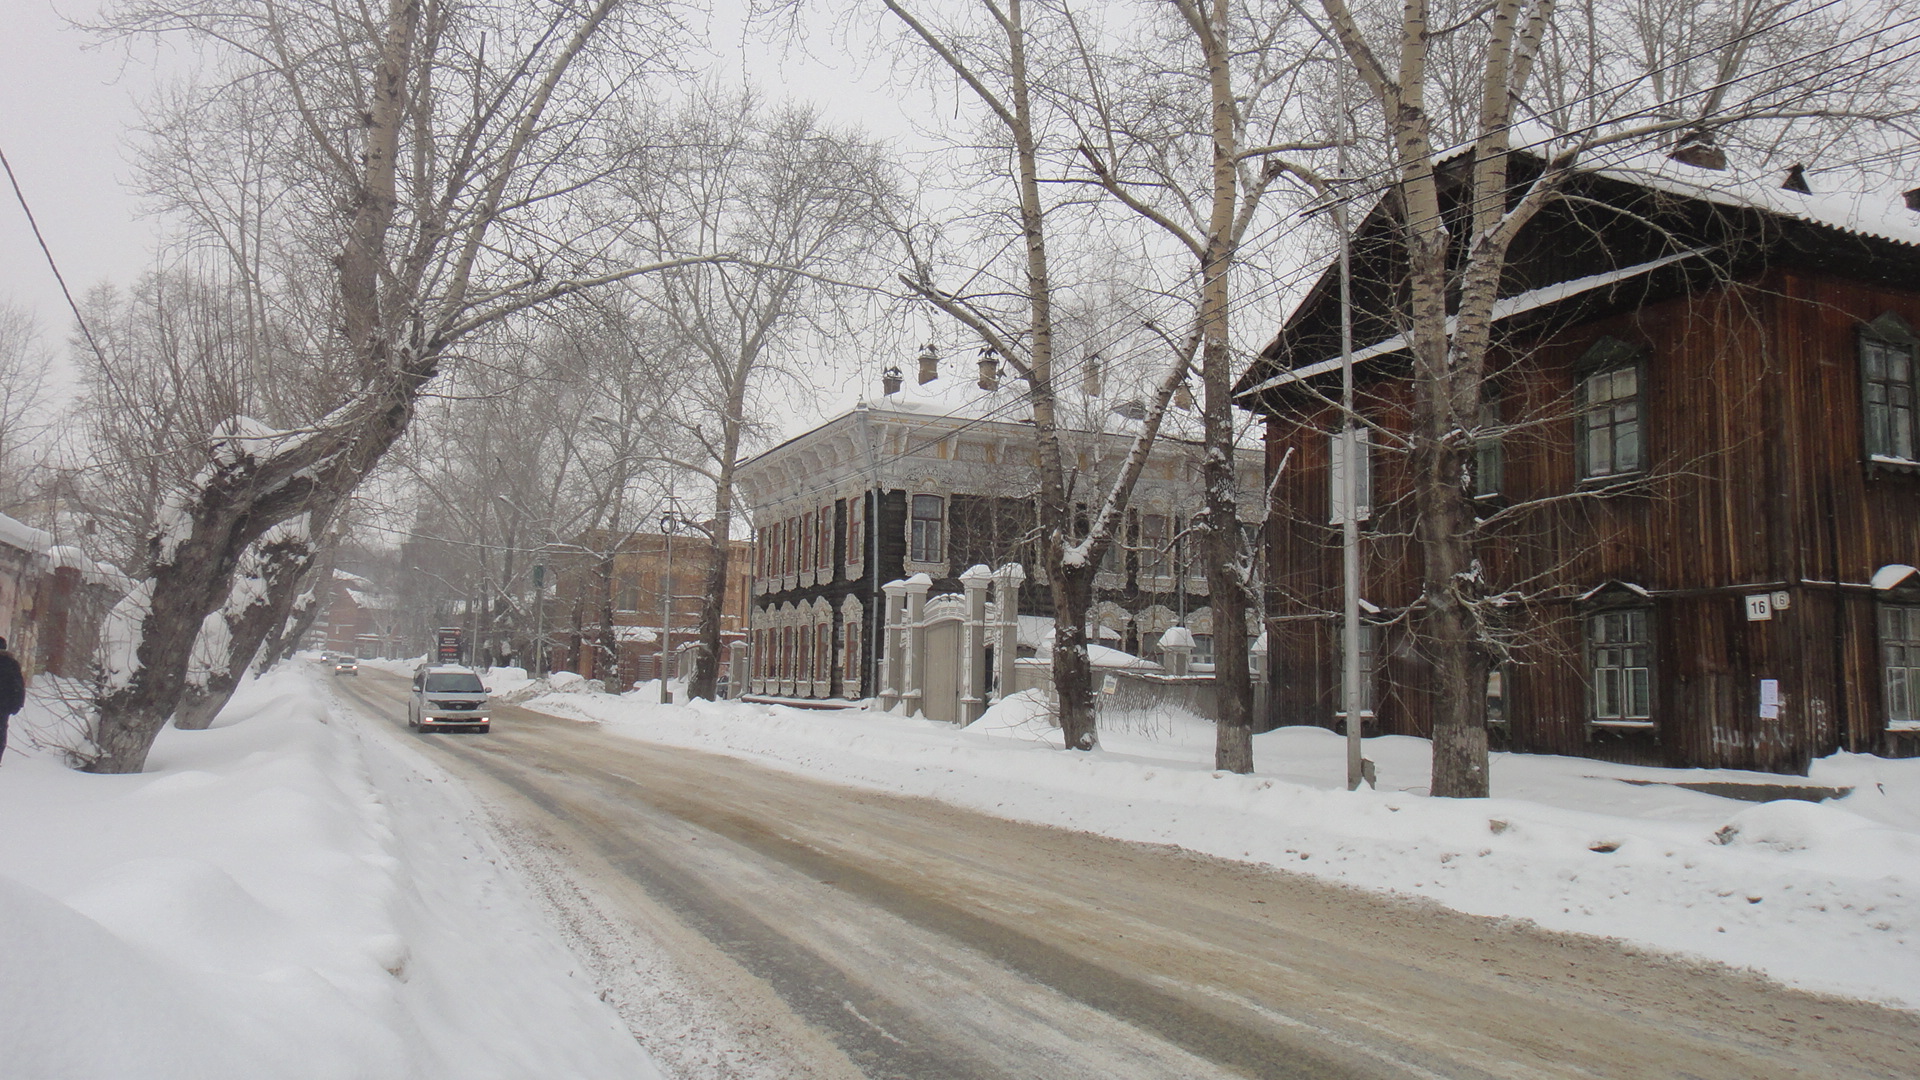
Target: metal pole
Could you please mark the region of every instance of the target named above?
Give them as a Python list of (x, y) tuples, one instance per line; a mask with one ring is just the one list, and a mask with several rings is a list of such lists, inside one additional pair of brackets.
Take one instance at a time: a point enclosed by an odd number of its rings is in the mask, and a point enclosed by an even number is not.
[(668, 660), (672, 638), (671, 626), (673, 589), (672, 560), (672, 538), (675, 521), (670, 512), (661, 519), (665, 546), (665, 570), (664, 574), (662, 631), (658, 646), (659, 657), (658, 672), (660, 683), (660, 704), (670, 703), (668, 684)]
[[(1340, 239), (1339, 269), (1340, 275), (1342, 410), (1341, 451), (1345, 466), (1342, 478), (1344, 510), (1342, 517), (1343, 620), (1342, 698), (1346, 714), (1347, 788), (1356, 791), (1364, 774), (1359, 604), (1361, 586), (1358, 530), (1359, 462), (1356, 423), (1352, 332), (1350, 242), (1345, 193), (1341, 193), (1334, 202), (1335, 220)], [(1343, 176), (1346, 170), (1345, 140), (1341, 140), (1339, 169)]]
[(545, 650), (543, 612), (545, 586), (544, 582), (546, 569), (545, 563), (535, 565), (533, 573), (536, 592), (534, 603), (535, 619), (536, 626), (533, 647), (533, 670), (529, 673), (537, 677), (545, 675)]

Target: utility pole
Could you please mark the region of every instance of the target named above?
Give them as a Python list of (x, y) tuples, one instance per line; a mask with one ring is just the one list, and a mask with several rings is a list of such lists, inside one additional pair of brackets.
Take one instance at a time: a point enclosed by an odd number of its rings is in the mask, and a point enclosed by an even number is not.
[(671, 700), (668, 684), (672, 633), (671, 622), (673, 613), (672, 537), (678, 520), (671, 510), (660, 518), (665, 548), (665, 566), (663, 578), (662, 603), (663, 613), (661, 637), (658, 644), (659, 656), (658, 673), (660, 680), (660, 704), (669, 704)]

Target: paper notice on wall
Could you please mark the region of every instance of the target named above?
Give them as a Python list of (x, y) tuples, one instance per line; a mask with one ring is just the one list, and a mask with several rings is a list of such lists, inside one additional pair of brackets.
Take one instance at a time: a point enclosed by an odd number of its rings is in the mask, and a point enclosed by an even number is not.
[(1760, 679), (1759, 716), (1763, 719), (1780, 719), (1780, 706), (1779, 683), (1777, 679)]
[(1116, 675), (1112, 674), (1107, 674), (1104, 678), (1102, 686), (1102, 693), (1110, 695), (1116, 693), (1118, 684)]

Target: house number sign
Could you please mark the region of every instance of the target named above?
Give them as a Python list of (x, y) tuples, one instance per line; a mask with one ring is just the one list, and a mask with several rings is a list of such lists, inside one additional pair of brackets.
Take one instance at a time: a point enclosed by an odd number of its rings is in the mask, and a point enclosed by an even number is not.
[(1749, 595), (1744, 598), (1745, 602), (1746, 617), (1748, 621), (1765, 621), (1773, 619), (1773, 599), (1771, 595), (1764, 593)]

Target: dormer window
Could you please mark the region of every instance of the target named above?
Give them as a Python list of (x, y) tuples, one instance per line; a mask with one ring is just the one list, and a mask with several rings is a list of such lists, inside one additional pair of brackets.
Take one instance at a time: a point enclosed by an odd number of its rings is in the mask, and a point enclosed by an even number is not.
[(1873, 461), (1913, 463), (1920, 460), (1916, 453), (1915, 406), (1915, 335), (1903, 320), (1889, 313), (1863, 328), (1858, 339), (1863, 399), (1863, 413), (1866, 453)]

